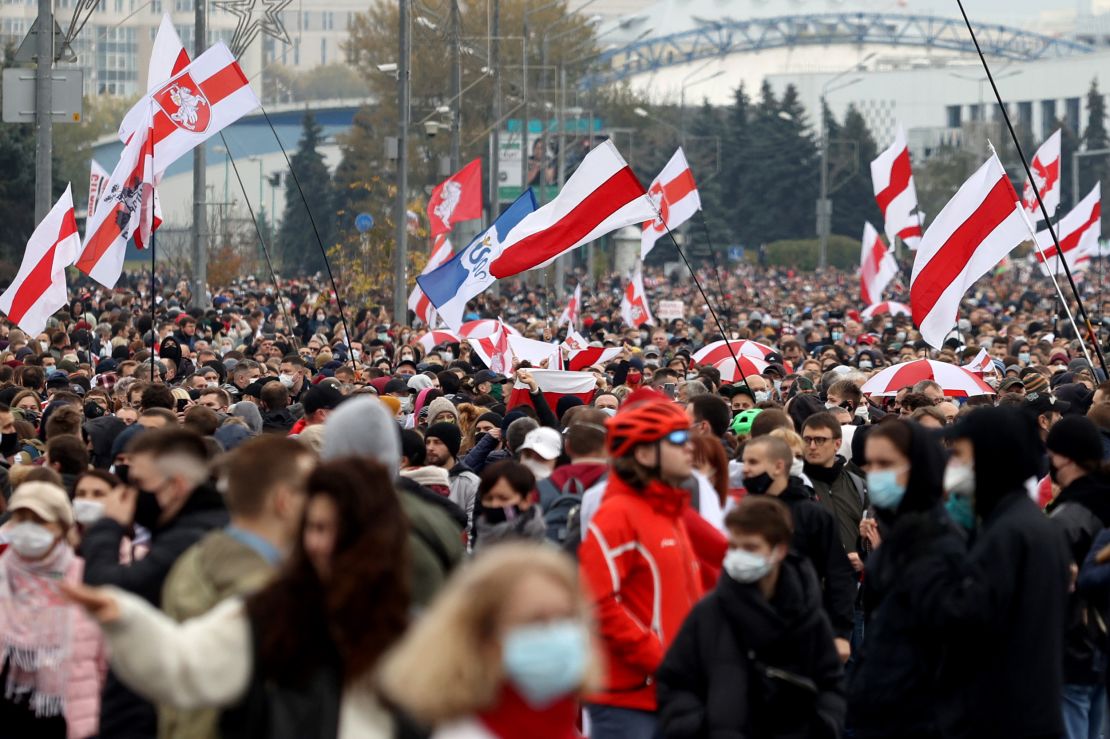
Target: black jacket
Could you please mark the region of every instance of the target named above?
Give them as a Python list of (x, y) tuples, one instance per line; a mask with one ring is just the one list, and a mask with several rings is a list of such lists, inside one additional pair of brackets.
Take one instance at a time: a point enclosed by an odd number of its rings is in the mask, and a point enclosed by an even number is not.
[[(210, 531), (228, 525), (228, 516), (220, 495), (211, 485), (204, 485), (194, 491), (178, 515), (164, 526), (152, 533), (149, 552), (141, 559), (126, 565), (119, 563), (120, 544), (128, 530), (114, 520), (105, 518), (90, 526), (85, 532), (80, 551), (85, 560), (84, 581), (90, 585), (112, 585), (142, 597), (157, 607), (160, 603), (163, 583), (173, 565), (181, 554)], [(102, 697), (99, 736), (103, 739), (136, 739), (156, 736), (156, 716), (153, 706), (133, 693), (109, 673)]]
[(794, 523), (792, 549), (810, 560), (822, 585), (824, 606), (836, 637), (847, 638), (851, 634), (853, 623), (853, 608), (857, 590), (857, 578), (838, 537), (836, 520), (830, 512), (811, 498), (809, 492), (799, 478), (791, 477), (787, 488), (778, 498), (790, 508)]
[(1061, 704), (1064, 630), (1071, 557), (1063, 537), (1022, 488), (999, 498), (986, 517), (969, 554), (970, 570), (962, 581), (953, 584), (935, 580), (931, 587), (942, 590), (942, 618), (946, 619), (965, 664), (954, 671), (967, 681), (958, 688), (960, 701), (953, 704), (955, 710), (947, 717), (949, 736), (962, 737), (1004, 736), (1013, 739), (1025, 737), (1059, 736), (1062, 732)]
[(657, 691), (662, 736), (676, 739), (694, 737), (772, 739), (810, 739), (839, 737), (844, 718), (843, 669), (834, 645), (832, 630), (822, 608), (820, 587), (809, 561), (793, 553), (782, 564), (774, 597), (767, 602), (756, 585), (744, 585), (723, 574), (715, 590), (692, 609), (657, 672)]
[(277, 410), (262, 412), (262, 429), (264, 433), (274, 433), (287, 434), (295, 424), (296, 420), (288, 408), (282, 408)]
[(868, 616), (865, 640), (859, 653), (854, 656), (848, 691), (849, 725), (858, 739), (885, 737), (940, 737), (940, 717), (953, 681), (943, 618), (939, 617), (933, 582), (956, 583), (961, 579), (966, 555), (964, 543), (939, 504), (931, 511), (901, 516), (868, 560), (864, 582), (864, 601)]
[[(1065, 536), (1071, 553), (1072, 561), (1078, 566), (1082, 566), (1097, 536), (1110, 522), (1110, 487), (1105, 480), (1093, 475), (1085, 475), (1063, 489), (1049, 508), (1050, 519)], [(1104, 655), (1107, 640), (1098, 625), (1098, 618), (1092, 610), (1088, 598), (1077, 592), (1071, 592), (1068, 598), (1067, 623), (1065, 633), (1064, 682), (1070, 684), (1094, 685), (1102, 682), (1105, 675)]]

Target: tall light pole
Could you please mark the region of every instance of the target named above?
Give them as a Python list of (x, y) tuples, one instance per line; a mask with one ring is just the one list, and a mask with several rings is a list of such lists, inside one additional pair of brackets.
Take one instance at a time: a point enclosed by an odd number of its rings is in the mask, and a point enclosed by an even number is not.
[(406, 273), (408, 221), (407, 214), (408, 170), (407, 141), (409, 124), (410, 63), (410, 0), (399, 0), (399, 58), (397, 63), (399, 136), (398, 141), (396, 209), (396, 240), (394, 252), (394, 298), (393, 305), (394, 323), (405, 324), (407, 316), (407, 277)]
[(828, 240), (831, 227), (832, 203), (829, 197), (829, 136), (828, 127), (825, 122), (825, 113), (828, 93), (856, 84), (863, 79), (858, 77), (836, 86), (831, 85), (847, 74), (857, 71), (867, 58), (850, 69), (843, 71), (826, 82), (823, 86), (819, 101), (820, 141), (820, 190), (816, 214), (819, 243), (819, 253), (818, 266), (822, 269), (827, 267)]
[[(193, 225), (190, 232), (192, 261), (191, 292), (192, 307), (207, 308), (207, 263), (208, 229), (206, 197), (206, 145), (202, 144), (194, 149), (193, 158)], [(195, 0), (194, 58), (199, 57), (207, 47), (206, 12), (206, 0)], [(227, 176), (225, 172), (225, 189)]]
[(54, 58), (54, 35), (53, 0), (38, 0), (36, 48), (35, 103), (36, 145), (36, 174), (34, 210), (36, 223), (41, 222), (52, 206), (52, 112), (53, 108), (52, 73)]

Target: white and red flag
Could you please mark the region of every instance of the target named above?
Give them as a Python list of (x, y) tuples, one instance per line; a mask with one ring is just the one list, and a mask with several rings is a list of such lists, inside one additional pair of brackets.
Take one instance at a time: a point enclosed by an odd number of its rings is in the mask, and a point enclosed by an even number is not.
[(585, 347), (587, 348), (570, 352), (567, 362), (567, 369), (574, 371), (580, 371), (596, 365), (603, 366), (616, 359), (623, 352), (623, 347)]
[(893, 243), (897, 236), (912, 250), (917, 248), (922, 235), (922, 230), (908, 147), (903, 129), (899, 124), (893, 144), (870, 163), (875, 196), (884, 218), (884, 229), (889, 242)]
[(106, 287), (113, 288), (121, 272), (127, 241), (133, 236), (141, 249), (145, 246), (158, 223), (153, 188), (159, 176), (178, 158), (259, 106), (259, 102), (226, 45), (221, 42), (211, 48), (167, 82), (139, 101), (147, 107), (147, 113), (130, 138), (94, 213), (87, 223), (83, 250), (76, 266)]
[[(424, 293), (418, 282), (408, 297), (408, 307), (413, 310), (417, 318), (429, 327), (435, 326), (436, 318), (435, 307)], [(429, 273), (450, 259), (453, 253), (451, 244), (445, 233), (435, 237), (432, 252), (424, 268), (420, 274), (424, 275)]]
[(631, 275), (621, 302), (620, 310), (622, 318), (627, 325), (633, 328), (638, 328), (645, 324), (655, 325), (655, 320), (651, 313), (643, 284), (642, 275), (640, 265), (639, 264)]
[(93, 158), (90, 165), (90, 175), (88, 199), (86, 214), (87, 218), (92, 216), (94, 209), (99, 198), (106, 186), (109, 178), (109, 173)]
[(570, 352), (579, 351), (588, 347), (589, 341), (580, 334), (575, 331), (572, 327), (568, 332), (566, 337), (560, 347)]
[(611, 141), (607, 140), (589, 152), (553, 201), (525, 216), (512, 228), (498, 246), (498, 255), (490, 263), (490, 274), (498, 280), (549, 264), (554, 258), (622, 227), (645, 222), (657, 217), (643, 187)]
[(43, 332), (50, 316), (68, 303), (65, 269), (74, 262), (80, 249), (80, 240), (73, 205), (71, 187), (67, 186), (65, 191), (33, 233), (29, 241), (19, 270), (9, 287), (0, 296), (0, 308), (10, 321), (18, 326), (32, 338)]
[(108, 288), (114, 287), (122, 271), (127, 242), (134, 236), (137, 244), (146, 245), (155, 227), (153, 155), (153, 134), (149, 115), (145, 123), (137, 129), (125, 147), (118, 163), (86, 223), (85, 241), (76, 263), (77, 268)]
[(976, 356), (967, 364), (963, 365), (964, 369), (977, 374), (993, 373), (997, 372), (997, 368), (986, 348), (982, 348)]
[(442, 330), (431, 330), (419, 337), (418, 344), (424, 349), (425, 353), (431, 352), (436, 345), (455, 343), (459, 343), (464, 340), (453, 332)]
[(658, 217), (644, 224), (641, 240), (641, 259), (645, 259), (657, 241), (668, 229), (672, 230), (688, 220), (701, 208), (701, 201), (693, 176), (683, 151), (680, 147), (648, 188), (648, 195), (653, 205), (658, 211)]
[(565, 322), (572, 327), (576, 325), (579, 317), (581, 302), (581, 283), (578, 283), (566, 307), (562, 313), (556, 325), (561, 327)]
[(1042, 273), (1046, 276), (1063, 270), (1060, 260), (1061, 253), (1071, 271), (1081, 270), (1089, 266), (1090, 258), (1098, 253), (1101, 234), (1101, 183), (1096, 183), (1091, 192), (1068, 213), (1058, 220), (1055, 229), (1060, 246), (1059, 252), (1048, 229), (1038, 232), (1036, 236), (1040, 250), (1034, 250), (1031, 259), (1040, 266)]
[(481, 218), (482, 212), (482, 190), (481, 159), (475, 159), (462, 169), (434, 188), (429, 198), (427, 209), (430, 231), (433, 237), (449, 232), (454, 224), (463, 221)]
[[(559, 399), (569, 395), (576, 396), (586, 404), (590, 404), (598, 382), (592, 373), (549, 369), (533, 369), (529, 370), (550, 408), (557, 408)], [(533, 406), (528, 385), (517, 380), (514, 385), (506, 403), (507, 410), (522, 405)]]
[(1026, 210), (1035, 221), (1041, 217), (1040, 209), (1032, 184), (1036, 185), (1050, 218), (1059, 207), (1061, 187), (1060, 179), (1061, 169), (1061, 132), (1058, 128), (1039, 148), (1030, 163), (1030, 168), (1033, 174), (1033, 183), (1026, 181), (1023, 190), (1022, 201)]
[[(152, 91), (161, 86), (189, 65), (191, 60), (176, 30), (168, 13), (164, 13), (162, 20), (154, 40), (148, 66), (147, 90)], [(118, 133), (120, 140), (125, 143), (130, 139), (132, 134), (141, 122), (146, 110), (141, 99), (130, 109), (121, 122)]]
[(468, 339), (469, 344), (492, 372), (503, 375), (512, 370), (513, 354), (509, 341), (509, 330), (499, 318), (497, 322), (498, 327), (493, 333), (478, 339)]
[(1029, 229), (1017, 195), (997, 156), (993, 155), (965, 182), (932, 223), (921, 241), (914, 263), (911, 284), (911, 305), (914, 323), (918, 326), (923, 339), (932, 346), (939, 348), (956, 323), (960, 301), (973, 283), (992, 269), (1015, 247), (1030, 237)]
[(883, 291), (898, 274), (898, 265), (893, 255), (884, 243), (875, 228), (869, 222), (865, 222), (861, 251), (860, 288), (862, 304), (868, 306), (880, 302)]

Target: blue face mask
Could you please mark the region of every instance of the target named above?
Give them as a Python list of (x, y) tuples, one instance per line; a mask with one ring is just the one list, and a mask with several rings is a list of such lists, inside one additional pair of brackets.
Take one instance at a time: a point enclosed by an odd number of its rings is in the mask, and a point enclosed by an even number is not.
[(572, 693), (581, 685), (587, 668), (588, 638), (584, 626), (576, 620), (565, 620), (552, 623), (524, 626), (511, 630), (504, 640), (502, 664), (508, 678), (526, 701), (534, 708), (541, 709)]
[(971, 498), (965, 495), (957, 493), (950, 493), (948, 498), (945, 503), (945, 508), (952, 521), (967, 531), (972, 531), (975, 526), (975, 515)]
[(900, 470), (885, 470), (867, 472), (867, 484), (871, 502), (877, 507), (886, 510), (894, 510), (900, 505), (906, 490), (906, 486), (896, 481)]

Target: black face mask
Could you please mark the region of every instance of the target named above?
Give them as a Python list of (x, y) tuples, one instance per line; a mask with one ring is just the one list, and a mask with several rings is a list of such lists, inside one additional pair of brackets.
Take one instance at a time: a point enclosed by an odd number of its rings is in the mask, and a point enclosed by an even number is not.
[(488, 437), (488, 432), (477, 432), (474, 437), (474, 442), (475, 446), (480, 443), (487, 435)]
[(160, 518), (162, 514), (162, 508), (155, 494), (145, 490), (139, 490), (134, 517), (134, 523), (141, 526), (149, 531), (153, 531), (158, 527)]
[(758, 495), (765, 495), (774, 482), (769, 473), (763, 472), (754, 476), (744, 476), (743, 481), (743, 485), (745, 489), (749, 494)]
[(9, 457), (15, 454), (19, 449), (19, 443), (18, 434), (12, 433), (10, 434), (4, 434), (0, 435), (0, 456)]

